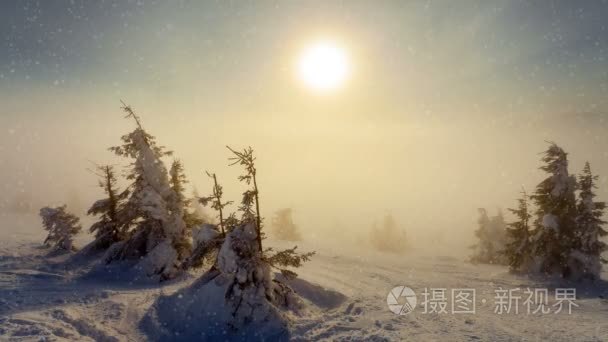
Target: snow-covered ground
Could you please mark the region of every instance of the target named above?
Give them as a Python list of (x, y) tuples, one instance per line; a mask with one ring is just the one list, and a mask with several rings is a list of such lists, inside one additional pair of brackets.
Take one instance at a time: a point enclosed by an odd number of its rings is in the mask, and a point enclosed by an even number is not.
[[(549, 305), (555, 304), (553, 293), (555, 286), (572, 287), (572, 284), (560, 284), (540, 279), (534, 280), (508, 273), (504, 266), (471, 265), (448, 249), (414, 250), (403, 255), (392, 255), (366, 251), (362, 248), (307, 242), (299, 243), (299, 251), (317, 250), (317, 255), (298, 271), (300, 277), (292, 286), (306, 301), (307, 307), (299, 317), (292, 316), (292, 339), (302, 341), (317, 340), (372, 341), (391, 340), (509, 341), (513, 340), (608, 341), (608, 287), (604, 284), (579, 286), (572, 313), (527, 314), (523, 301), (526, 296), (520, 292), (519, 314), (495, 314), (495, 289), (549, 288)], [(29, 341), (33, 340), (124, 341), (158, 340), (141, 322), (159, 296), (171, 294), (189, 285), (202, 274), (202, 270), (182, 279), (165, 284), (135, 284), (80, 277), (87, 268), (65, 269), (65, 256), (46, 257), (48, 251), (39, 247), (45, 235), (36, 216), (5, 216), (0, 216), (0, 340)], [(401, 285), (408, 286), (417, 293), (418, 305), (412, 313), (397, 316), (389, 310), (386, 299), (390, 289)], [(476, 289), (476, 314), (451, 314), (451, 289)], [(425, 288), (446, 288), (448, 297), (447, 314), (424, 313), (422, 294)], [(81, 246), (90, 238), (84, 234), (75, 244)], [(267, 240), (270, 245), (279, 243)]]

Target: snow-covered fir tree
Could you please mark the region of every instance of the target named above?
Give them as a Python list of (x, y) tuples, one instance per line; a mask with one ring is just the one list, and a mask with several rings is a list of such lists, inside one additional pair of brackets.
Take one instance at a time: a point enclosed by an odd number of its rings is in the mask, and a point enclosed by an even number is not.
[(516, 216), (516, 220), (509, 223), (506, 233), (508, 242), (506, 243), (504, 253), (507, 259), (508, 264), (512, 270), (526, 270), (530, 265), (532, 254), (532, 245), (530, 239), (530, 221), (532, 217), (528, 196), (525, 190), (522, 190), (521, 196), (518, 200), (518, 207), (515, 209), (507, 209)]
[[(223, 210), (226, 204), (222, 199), (222, 189), (217, 183), (217, 178), (210, 175), (214, 180), (214, 195), (201, 199), (204, 204), (212, 203), (212, 207), (217, 210), (220, 216), (220, 227), (209, 226), (203, 227), (199, 245), (206, 247), (198, 254), (207, 255), (216, 250), (217, 256), (213, 265), (201, 278), (201, 288), (217, 277), (222, 278), (221, 284), (225, 287), (225, 298), (224, 305), (230, 308), (231, 316), (227, 322), (230, 328), (236, 331), (248, 331), (249, 327), (275, 320), (277, 316), (283, 317), (278, 312), (279, 308), (289, 308), (298, 305), (297, 298), (284, 281), (298, 276), (292, 269), (297, 268), (310, 259), (314, 252), (299, 254), (296, 247), (275, 252), (272, 248), (263, 249), (259, 197), (255, 159), (251, 147), (240, 152), (229, 148), (234, 155), (231, 165), (242, 165), (246, 171), (238, 179), (252, 187), (245, 191), (239, 208), (242, 217), (237, 220), (234, 214), (223, 220)], [(270, 270), (274, 268), (282, 274), (282, 279), (274, 277)], [(284, 318), (280, 318), (281, 326), (285, 323)]]
[(259, 249), (263, 252), (262, 243), (262, 239), (264, 238), (262, 230), (262, 219), (260, 214), (259, 193), (257, 183), (257, 170), (255, 166), (255, 158), (253, 154), (253, 150), (250, 146), (242, 151), (236, 151), (227, 146), (227, 147), (234, 155), (234, 157), (229, 158), (231, 165), (240, 165), (244, 167), (245, 173), (238, 177), (240, 181), (245, 183), (252, 188), (246, 190), (243, 194), (242, 200), (238, 210), (242, 213), (241, 221), (243, 224), (248, 223), (255, 223), (255, 228), (257, 231), (256, 237)]
[(376, 222), (374, 223), (370, 232), (369, 240), (373, 248), (379, 251), (394, 253), (404, 253), (407, 248), (407, 234), (405, 230), (399, 227), (392, 214), (389, 213), (384, 216), (381, 226), (379, 228)]
[(239, 176), (239, 180), (247, 184), (250, 188), (244, 192), (239, 210), (242, 214), (239, 226), (242, 227), (254, 225), (256, 232), (256, 239), (258, 247), (262, 254), (262, 260), (270, 266), (280, 271), (285, 277), (290, 278), (296, 277), (298, 275), (288, 268), (296, 268), (301, 266), (302, 262), (308, 261), (314, 252), (305, 253), (301, 254), (296, 252), (297, 247), (276, 252), (271, 248), (263, 249), (262, 242), (264, 235), (262, 228), (263, 219), (260, 213), (259, 192), (257, 180), (257, 170), (255, 164), (256, 159), (253, 153), (253, 149), (249, 147), (241, 151), (236, 151), (229, 147), (226, 147), (233, 153), (234, 157), (228, 159), (232, 161), (231, 165), (239, 165), (243, 166), (245, 173)]
[(183, 164), (179, 159), (175, 159), (172, 164), (169, 172), (170, 176), (170, 181), (171, 187), (177, 196), (177, 200), (183, 208), (183, 219), (190, 234), (193, 227), (198, 226), (204, 223), (204, 219), (198, 215), (196, 211), (191, 208), (193, 199), (189, 198), (184, 194), (186, 190), (185, 186), (188, 182), (187, 177), (185, 176)]
[(502, 264), (506, 264), (507, 262), (506, 258), (503, 253), (507, 240), (507, 224), (504, 217), (502, 210), (499, 208), (496, 215), (491, 218), (490, 226), (491, 228), (490, 234), (494, 242), (494, 258), (491, 263)]
[(301, 236), (298, 227), (293, 221), (292, 208), (283, 208), (276, 211), (272, 220), (271, 226), (273, 234), (276, 238), (280, 240), (295, 241), (301, 241)]
[(478, 225), (478, 229), (474, 233), (475, 237), (479, 240), (477, 244), (470, 247), (474, 250), (474, 252), (471, 258), (471, 262), (485, 262), (490, 259), (493, 252), (493, 248), (490, 240), (488, 237), (489, 226), (490, 224), (490, 219), (485, 208), (478, 208), (479, 217), (477, 221)]
[(592, 174), (590, 165), (587, 161), (582, 173), (579, 177), (579, 195), (577, 207), (576, 228), (574, 239), (574, 245), (570, 257), (570, 267), (575, 277), (584, 277), (594, 279), (599, 279), (601, 270), (602, 263), (608, 262), (602, 258), (602, 253), (607, 249), (607, 245), (600, 239), (608, 234), (608, 233), (603, 227), (606, 223), (602, 218), (606, 206), (605, 202), (595, 201), (596, 195), (594, 191), (597, 187), (595, 183), (598, 177)]
[(106, 261), (130, 259), (139, 261), (137, 266), (149, 276), (159, 276), (160, 280), (170, 279), (176, 276), (182, 268), (182, 263), (188, 256), (190, 252), (190, 244), (187, 238), (187, 229), (184, 220), (184, 206), (178, 195), (171, 186), (167, 170), (161, 158), (172, 154), (157, 144), (154, 137), (146, 132), (142, 127), (139, 118), (130, 107), (125, 105), (123, 109), (129, 117), (133, 118), (137, 125), (134, 131), (122, 137), (123, 144), (109, 149), (119, 156), (134, 159), (126, 179), (133, 181), (129, 188), (129, 196), (123, 208), (119, 212), (119, 219), (132, 227), (132, 231), (128, 240), (114, 245), (108, 252)]
[(44, 228), (49, 233), (44, 242), (46, 244), (62, 250), (69, 251), (75, 250), (73, 243), (74, 236), (82, 230), (78, 217), (66, 211), (67, 205), (56, 207), (44, 207), (40, 209), (40, 214)]
[(534, 223), (533, 238), (535, 261), (537, 270), (544, 273), (560, 274), (564, 277), (569, 277), (572, 270), (568, 265), (569, 257), (575, 244), (576, 216), (576, 199), (575, 195), (576, 185), (576, 178), (569, 175), (567, 153), (553, 142), (544, 153), (542, 160), (544, 164), (539, 168), (548, 174), (547, 178), (537, 185), (535, 192), (530, 197), (534, 202), (537, 209)]
[(120, 191), (117, 187), (117, 179), (113, 167), (109, 165), (97, 166), (96, 174), (100, 177), (99, 184), (107, 197), (98, 200), (91, 206), (87, 212), (88, 215), (98, 216), (99, 220), (91, 225), (89, 231), (95, 235), (95, 239), (85, 249), (91, 251), (103, 250), (109, 248), (113, 243), (125, 240), (128, 236), (128, 226), (119, 220), (119, 213), (129, 193), (128, 191)]
[(497, 215), (490, 218), (487, 213), (486, 209), (480, 207), (479, 211), (478, 228), (475, 232), (475, 235), (478, 239), (478, 243), (471, 247), (474, 251), (471, 257), (471, 262), (478, 263), (501, 264), (506, 264), (506, 259), (503, 253), (506, 240), (506, 225), (502, 211), (499, 210)]
[[(228, 243), (228, 237), (231, 232), (239, 227), (241, 232), (255, 229), (255, 234), (247, 233), (249, 237), (254, 236), (254, 240), (257, 245), (255, 249), (261, 253), (260, 260), (281, 272), (285, 277), (290, 278), (298, 275), (288, 268), (296, 268), (301, 266), (302, 262), (308, 261), (314, 252), (300, 254), (296, 251), (297, 247), (276, 252), (271, 248), (263, 249), (262, 244), (263, 236), (260, 227), (263, 220), (260, 214), (260, 209), (256, 174), (255, 161), (252, 148), (248, 148), (242, 151), (236, 151), (228, 147), (235, 157), (230, 158), (232, 165), (244, 165), (245, 173), (238, 179), (253, 187), (244, 192), (241, 203), (238, 209), (241, 214), (239, 219), (233, 213), (225, 217), (223, 209), (232, 202), (222, 200), (223, 188), (218, 184), (216, 175), (207, 173), (214, 181), (213, 195), (200, 198), (200, 202), (205, 205), (209, 205), (218, 212), (219, 225), (204, 225), (198, 232), (195, 238), (198, 242), (191, 259), (191, 264), (195, 266), (200, 265), (201, 259), (212, 255)], [(212, 269), (217, 267), (217, 259)], [(246, 247), (252, 250), (254, 247)]]
[(272, 305), (289, 307), (297, 303), (291, 303), (292, 297), (292, 291), (283, 283), (273, 281), (271, 270), (271, 263), (265, 258), (264, 253), (258, 249), (257, 229), (252, 221), (234, 228), (227, 236), (219, 251), (217, 262), (218, 268), (221, 273), (230, 276), (226, 294), (226, 303), (233, 314), (233, 319), (229, 324), (236, 329), (242, 328), (248, 323), (254, 321), (262, 321), (268, 316), (272, 314)]
[(160, 332), (160, 339), (172, 341), (178, 340), (267, 341), (290, 341), (290, 318), (298, 314), (303, 306), (301, 299), (286, 283), (284, 277), (276, 277), (272, 271), (272, 263), (283, 256), (290, 260), (290, 251), (274, 255), (275, 260), (269, 260), (258, 247), (257, 230), (253, 221), (230, 229), (223, 239), (216, 230), (214, 235), (222, 240), (214, 265), (190, 286), (180, 290), (175, 294), (159, 298), (147, 316), (147, 322)]

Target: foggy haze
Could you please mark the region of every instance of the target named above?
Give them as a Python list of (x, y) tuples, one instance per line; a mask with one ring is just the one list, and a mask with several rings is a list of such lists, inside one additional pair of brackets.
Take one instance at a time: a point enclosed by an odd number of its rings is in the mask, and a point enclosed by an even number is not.
[[(145, 127), (184, 162), (191, 186), (195, 186), (201, 195), (211, 192), (211, 183), (204, 171), (216, 171), (229, 199), (238, 199), (244, 189), (236, 180), (239, 171), (228, 167), (226, 144), (237, 147), (251, 145), (257, 152), (263, 212), (268, 219), (277, 208), (290, 207), (295, 208), (295, 219), (306, 235), (343, 236), (366, 234), (373, 223), (391, 212), (414, 241), (471, 241), (479, 206), (491, 211), (512, 206), (522, 186), (530, 192), (543, 176), (538, 170), (540, 154), (546, 145), (545, 140), (556, 141), (570, 153), (570, 173), (578, 173), (587, 159), (592, 163), (594, 172), (601, 174), (599, 196), (605, 199), (607, 166), (605, 124), (596, 116), (588, 114), (554, 116), (549, 119), (528, 118), (426, 120), (413, 118), (411, 123), (391, 124), (371, 117), (348, 121), (341, 117), (310, 116), (304, 119), (260, 115), (256, 117), (244, 115), (227, 124), (203, 113), (186, 119), (176, 109), (167, 111), (143, 104), (135, 108), (142, 117)], [(97, 106), (67, 106), (61, 103), (44, 106), (47, 116), (33, 120), (25, 116), (2, 119), (6, 132), (1, 138), (3, 158), (2, 176), (4, 200), (6, 204), (23, 192), (36, 206), (78, 201), (82, 209), (101, 196), (96, 177), (86, 169), (93, 167), (90, 162), (123, 165), (127, 162), (114, 156), (107, 148), (118, 144), (120, 136), (132, 129), (133, 123), (124, 119), (114, 101), (101, 111)]]
[(136, 0), (4, 1), (0, 1), (0, 340), (137, 341), (608, 341), (608, 215), (608, 0), (510, 0), (313, 0), (301, 1)]
[[(586, 160), (600, 177), (599, 200), (607, 199), (608, 160), (606, 130), (607, 86), (605, 50), (608, 43), (601, 17), (605, 9), (591, 7), (556, 29), (550, 22), (580, 11), (570, 3), (557, 1), (555, 11), (547, 15), (544, 7), (521, 3), (489, 4), (474, 2), (455, 11), (444, 3), (387, 3), (380, 8), (364, 2), (344, 10), (340, 4), (322, 2), (301, 7), (286, 2), (277, 7), (265, 2), (264, 10), (226, 4), (147, 3), (85, 4), (66, 9), (50, 5), (2, 5), (1, 26), (6, 40), (0, 56), (0, 182), (5, 206), (19, 196), (30, 198), (35, 207), (77, 200), (85, 210), (101, 193), (95, 176), (86, 170), (94, 163), (124, 165), (128, 161), (117, 158), (106, 148), (119, 144), (120, 136), (132, 130), (133, 122), (123, 119), (119, 100), (129, 103), (142, 118), (144, 127), (183, 161), (191, 184), (203, 195), (212, 187), (204, 171), (216, 171), (229, 199), (238, 200), (243, 189), (236, 180), (239, 171), (228, 167), (226, 146), (252, 146), (257, 153), (263, 215), (269, 219), (277, 208), (292, 207), (305, 235), (364, 236), (374, 222), (390, 211), (415, 242), (443, 241), (464, 247), (472, 237), (479, 206), (492, 212), (514, 206), (522, 185), (530, 192), (541, 179), (539, 153), (547, 147), (545, 140), (554, 141), (570, 153), (570, 173), (578, 173)], [(352, 55), (353, 75), (351, 82), (337, 93), (327, 96), (309, 94), (293, 77), (293, 60), (302, 45), (322, 33), (340, 38)]]

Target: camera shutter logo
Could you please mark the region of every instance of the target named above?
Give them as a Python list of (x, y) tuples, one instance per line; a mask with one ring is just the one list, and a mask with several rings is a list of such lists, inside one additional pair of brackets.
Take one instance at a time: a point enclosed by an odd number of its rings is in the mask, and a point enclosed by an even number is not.
[(411, 312), (415, 309), (417, 302), (417, 298), (414, 292), (411, 288), (404, 286), (397, 286), (390, 291), (387, 296), (387, 303), (390, 310), (394, 313), (398, 315), (405, 315)]

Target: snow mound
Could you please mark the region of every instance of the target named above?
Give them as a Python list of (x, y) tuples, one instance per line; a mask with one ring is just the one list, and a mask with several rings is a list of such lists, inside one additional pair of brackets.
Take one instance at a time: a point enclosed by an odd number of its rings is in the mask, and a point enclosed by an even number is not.
[(292, 291), (283, 284), (272, 280), (268, 264), (262, 261), (261, 253), (258, 247), (255, 225), (247, 224), (233, 229), (227, 236), (218, 253), (217, 267), (213, 267), (191, 286), (181, 290), (168, 297), (160, 297), (142, 322), (143, 327), (152, 340), (217, 340), (252, 341), (266, 340), (279, 341), (288, 341), (290, 336), (289, 323), (286, 312), (300, 303)]
[[(161, 296), (151, 308), (140, 324), (151, 340), (175, 341), (179, 340), (278, 341), (288, 341), (292, 335), (290, 316), (303, 314), (305, 303), (282, 277), (273, 277), (268, 263), (264, 261), (258, 245), (256, 228), (253, 224), (246, 224), (235, 228), (227, 235), (219, 251), (216, 264), (192, 285), (169, 296)], [(297, 287), (306, 298), (324, 308), (336, 307), (345, 300), (343, 295), (328, 291), (319, 286), (300, 280), (292, 280), (290, 283)], [(216, 235), (209, 231), (201, 231), (200, 239), (203, 243)]]
[(253, 320), (238, 330), (231, 327), (234, 320), (232, 309), (226, 303), (225, 295), (231, 283), (230, 277), (215, 271), (207, 274), (191, 286), (181, 290), (169, 296), (160, 297), (152, 307), (141, 323), (141, 327), (151, 341), (211, 340), (234, 341), (258, 341), (262, 340), (277, 341), (288, 341), (290, 337), (289, 322), (281, 311), (266, 301), (260, 301), (255, 310), (258, 315), (252, 316)]
[(312, 283), (300, 278), (290, 279), (286, 279), (281, 273), (275, 273), (275, 279), (276, 279), (285, 283), (296, 292), (296, 294), (322, 309), (334, 309), (342, 305), (348, 298), (343, 294), (337, 291), (326, 289), (319, 285)]
[[(190, 286), (168, 296), (160, 296), (141, 322), (140, 327), (151, 341), (215, 340), (230, 341), (288, 341), (293, 337), (291, 324), (289, 318), (293, 312), (298, 315), (309, 310), (303, 307), (296, 313), (285, 308), (278, 307), (267, 301), (258, 301), (259, 306), (255, 309), (258, 314), (253, 316), (253, 320), (247, 324), (237, 329), (233, 326), (235, 317), (230, 306), (226, 305), (225, 295), (231, 282), (230, 276), (225, 275), (216, 269), (207, 273)], [(284, 281), (295, 291), (297, 296), (311, 303), (324, 311), (336, 309), (342, 306), (348, 298), (340, 292), (326, 289), (321, 286), (298, 278), (291, 280), (287, 280), (277, 273), (277, 280)]]
[(141, 260), (136, 267), (142, 270), (147, 276), (152, 277), (164, 274), (169, 275), (171, 279), (177, 271), (179, 263), (178, 258), (178, 253), (172, 245), (170, 240), (166, 239), (159, 244), (144, 257)]
[[(70, 264), (77, 266), (86, 266), (90, 268), (83, 276), (84, 279), (90, 279), (134, 283), (156, 283), (163, 279), (163, 275), (173, 275), (178, 269), (178, 256), (169, 239), (165, 239), (144, 256), (137, 259), (130, 258), (122, 260), (117, 260), (116, 255), (124, 250), (125, 245), (129, 241), (122, 241), (115, 243), (105, 252), (101, 258), (97, 258), (101, 252), (92, 256), (84, 255), (78, 255), (70, 260)], [(108, 262), (115, 259), (117, 261)]]
[(199, 227), (195, 227), (193, 230), (193, 246), (196, 246), (207, 243), (218, 237), (220, 234), (218, 231), (216, 226), (211, 224), (204, 224)]

